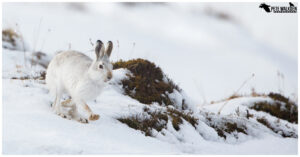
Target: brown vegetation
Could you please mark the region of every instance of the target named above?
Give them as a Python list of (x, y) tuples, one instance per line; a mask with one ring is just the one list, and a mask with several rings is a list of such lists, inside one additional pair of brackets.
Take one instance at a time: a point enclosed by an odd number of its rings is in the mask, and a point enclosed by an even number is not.
[(197, 119), (190, 113), (185, 113), (181, 111), (175, 109), (167, 108), (167, 111), (161, 111), (157, 110), (151, 112), (149, 108), (145, 107), (143, 111), (143, 114), (132, 115), (127, 117), (118, 118), (119, 121), (126, 124), (130, 127), (134, 129), (142, 131), (146, 136), (154, 136), (152, 132), (152, 128), (159, 132), (163, 129), (166, 129), (169, 119), (172, 123), (173, 128), (178, 131), (180, 128), (179, 126), (183, 123), (183, 119), (185, 120), (193, 126), (196, 127), (198, 119)]
[(271, 93), (267, 96), (274, 100), (274, 102), (263, 101), (254, 103), (255, 104), (251, 107), (250, 108), (258, 111), (262, 111), (270, 114), (281, 119), (283, 119), (293, 123), (298, 123), (298, 108), (296, 104), (292, 102), (287, 98), (283, 96), (280, 94), (275, 93)]
[(137, 100), (142, 103), (146, 104), (150, 104), (156, 102), (162, 105), (174, 105), (173, 100), (169, 98), (168, 93), (172, 93), (174, 90), (181, 91), (177, 85), (176, 85), (168, 78), (163, 74), (162, 70), (153, 63), (147, 60), (141, 59), (133, 59), (135, 60), (124, 61), (120, 61), (113, 63), (113, 69), (124, 68), (128, 69), (133, 75), (129, 77), (129, 79), (122, 80), (122, 83), (125, 94)]

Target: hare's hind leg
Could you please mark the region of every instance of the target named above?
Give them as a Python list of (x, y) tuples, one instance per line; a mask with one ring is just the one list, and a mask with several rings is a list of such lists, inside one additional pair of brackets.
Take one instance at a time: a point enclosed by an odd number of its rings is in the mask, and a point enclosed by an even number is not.
[(56, 96), (54, 104), (52, 107), (54, 108), (54, 110), (56, 113), (57, 114), (61, 113), (60, 105), (61, 93), (57, 91), (56, 92)]
[(68, 111), (69, 116), (70, 114), (72, 118), (73, 119), (79, 122), (84, 123), (88, 123), (88, 120), (87, 119), (82, 117), (78, 112), (76, 104), (71, 100), (73, 99), (68, 99), (64, 101), (60, 104), (64, 107), (68, 107), (72, 108)]
[(51, 106), (52, 110), (55, 111), (56, 104), (57, 100), (57, 96), (55, 96), (55, 99)]
[(55, 93), (55, 98), (54, 102), (53, 102), (51, 107), (54, 112), (56, 113), (60, 111), (59, 105), (60, 101), (60, 97), (56, 91)]
[(55, 105), (54, 107), (53, 105), (55, 113), (63, 118), (71, 119), (71, 115), (64, 113), (62, 107), (61, 101), (62, 93), (60, 92), (56, 92), (56, 96)]

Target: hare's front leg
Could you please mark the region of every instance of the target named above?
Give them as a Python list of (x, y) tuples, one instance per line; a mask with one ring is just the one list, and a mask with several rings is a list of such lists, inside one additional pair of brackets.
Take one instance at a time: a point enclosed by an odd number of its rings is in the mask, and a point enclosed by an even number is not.
[(89, 120), (93, 121), (94, 120), (98, 120), (100, 116), (98, 114), (94, 114), (87, 104), (83, 101), (77, 101), (79, 102), (75, 104), (80, 105), (81, 105), (83, 109), (87, 112), (89, 116)]
[(100, 116), (98, 114), (94, 114), (91, 110), (87, 104), (84, 104), (84, 108), (89, 114), (89, 120), (93, 120), (91, 121), (95, 120), (98, 120)]

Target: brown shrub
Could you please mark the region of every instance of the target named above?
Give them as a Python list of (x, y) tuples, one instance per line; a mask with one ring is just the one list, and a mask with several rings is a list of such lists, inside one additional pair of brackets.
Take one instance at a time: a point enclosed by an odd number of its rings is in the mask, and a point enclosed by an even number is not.
[(154, 136), (152, 133), (152, 129), (154, 129), (159, 132), (163, 129), (166, 129), (168, 120), (171, 120), (173, 128), (177, 131), (180, 130), (180, 126), (183, 122), (182, 118), (183, 119), (187, 121), (189, 123), (195, 128), (198, 123), (198, 119), (194, 118), (191, 113), (184, 113), (181, 111), (174, 109), (172, 109), (168, 108), (166, 112), (156, 110), (154, 111), (150, 111), (150, 109), (146, 107), (145, 107), (143, 111), (145, 112), (142, 114), (132, 115), (127, 117), (117, 118), (120, 122), (127, 124), (130, 127), (134, 129), (142, 131), (146, 136)]
[(226, 137), (225, 132), (229, 134), (233, 133), (234, 132), (242, 133), (248, 135), (246, 131), (247, 129), (247, 127), (243, 125), (239, 126), (237, 123), (231, 122), (225, 122), (224, 124), (220, 125), (212, 125), (208, 124), (213, 128), (214, 128), (219, 136), (225, 138), (226, 140)]
[(274, 100), (274, 102), (270, 102), (264, 101), (253, 103), (255, 104), (251, 107), (249, 108), (259, 111), (263, 111), (268, 113), (272, 115), (281, 119), (283, 119), (293, 123), (298, 123), (298, 108), (296, 104), (292, 102), (287, 98), (279, 94), (275, 93), (270, 93), (268, 96)]
[(274, 132), (274, 133), (279, 134), (280, 131), (280, 135), (283, 137), (292, 137), (297, 138), (297, 135), (295, 133), (291, 132), (285, 132), (281, 129), (276, 128), (271, 125), (265, 117), (260, 117), (259, 119), (259, 116), (256, 120), (260, 123), (262, 124)]
[[(129, 77), (129, 79), (122, 80), (122, 83), (125, 94), (137, 100), (142, 103), (146, 104), (150, 104), (156, 102), (162, 105), (163, 104), (167, 106), (170, 105), (174, 105), (175, 101), (174, 103), (169, 97), (167, 93), (171, 93), (175, 90), (181, 91), (177, 85), (176, 85), (168, 78), (163, 74), (162, 70), (153, 63), (147, 60), (141, 59), (133, 59), (135, 60), (124, 61), (120, 61), (113, 63), (113, 69), (124, 68), (128, 69), (134, 75)], [(163, 77), (167, 78), (166, 83), (163, 78)]]
[(17, 34), (14, 30), (9, 28), (9, 29), (2, 30), (2, 41), (5, 41), (10, 43), (14, 46), (16, 46), (16, 42), (15, 39), (20, 37), (21, 36)]

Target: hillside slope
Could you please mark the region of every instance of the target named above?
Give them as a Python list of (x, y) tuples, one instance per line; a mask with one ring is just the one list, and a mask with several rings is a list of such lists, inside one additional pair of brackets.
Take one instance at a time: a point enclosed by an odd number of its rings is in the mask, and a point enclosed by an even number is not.
[[(3, 69), (3, 153), (6, 154), (297, 154), (297, 125), (281, 119), (278, 124), (284, 133), (293, 132), (295, 137), (283, 138), (279, 133), (275, 133), (256, 121), (255, 117), (263, 116), (274, 121), (278, 119), (266, 113), (257, 112), (253, 110), (250, 112), (256, 116), (247, 121), (244, 114), (247, 108), (244, 104), (262, 100), (272, 101), (268, 98), (241, 98), (231, 100), (224, 109), (221, 115), (214, 114), (220, 107), (224, 103), (219, 103), (208, 105), (201, 109), (197, 107), (193, 108), (192, 102), (188, 105), (192, 108), (193, 114), (198, 120), (195, 129), (191, 124), (184, 120), (179, 126), (179, 130), (175, 129), (171, 121), (168, 121), (167, 127), (160, 132), (153, 130), (153, 136), (147, 136), (139, 130), (135, 130), (120, 122), (117, 118), (143, 113), (145, 107), (155, 110), (163, 110), (166, 108), (156, 103), (149, 105), (143, 104), (136, 100), (123, 94), (122, 86), (120, 83), (122, 79), (126, 79), (126, 75), (129, 71), (123, 68), (114, 70), (113, 75), (114, 77), (106, 87), (103, 93), (94, 101), (88, 103), (94, 112), (100, 114), (100, 120), (91, 122), (88, 124), (82, 124), (76, 121), (64, 119), (58, 116), (51, 111), (50, 106), (53, 101), (46, 88), (42, 77), (36, 77), (42, 73), (36, 69), (45, 70), (42, 66), (36, 65), (35, 68), (26, 68), (22, 66), (23, 52), (3, 49), (3, 64), (5, 65)], [(215, 127), (226, 130), (223, 126), (229, 122), (230, 124), (245, 125), (247, 134), (240, 132), (233, 131), (228, 134), (225, 131), (223, 136), (219, 135)], [(233, 114), (238, 106), (240, 109), (240, 115)], [(31, 79), (24, 76), (37, 76)], [(30, 62), (26, 63), (29, 67)], [(208, 119), (212, 119), (209, 123)], [(218, 151), (214, 151), (217, 147)]]
[[(265, 94), (251, 96), (250, 89), (254, 87), (258, 93), (267, 93), (279, 91), (277, 85), (284, 86), (280, 88), (290, 97), (288, 103), (298, 99), (290, 94), (297, 94), (297, 52), (288, 54), (256, 38), (252, 31), (244, 27), (247, 23), (242, 24), (205, 14), (205, 9), (195, 5), (194, 10), (186, 9), (192, 7), (175, 4), (132, 7), (115, 3), (97, 4), (88, 4), (80, 9), (69, 4), (5, 3), (3, 7), (3, 28), (15, 29), (18, 34), (16, 46), (2, 39), (2, 79), (3, 137), (2, 135), (3, 154), (297, 154), (298, 138), (298, 125), (294, 115), (295, 109), (290, 107), (286, 101), (276, 100)], [(158, 96), (164, 101), (152, 102), (136, 98), (132, 87), (126, 89), (124, 82), (131, 85), (128, 79), (137, 80), (130, 70), (124, 66), (114, 70), (112, 80), (108, 83), (103, 92), (95, 101), (87, 102), (92, 110), (101, 116), (99, 120), (83, 124), (60, 117), (52, 112), (50, 106), (54, 99), (47, 91), (44, 80), (47, 64), (59, 50), (75, 49), (93, 58), (94, 54), (91, 42), (100, 39), (104, 41), (113, 40), (114, 46), (111, 58), (115, 62), (121, 60), (126, 61), (139, 58), (148, 60), (159, 66), (164, 74), (160, 81), (168, 82), (166, 78), (172, 79), (179, 88)], [(224, 99), (238, 89), (241, 83), (254, 73), (255, 77), (245, 85), (237, 96), (228, 100)], [(162, 113), (149, 128), (142, 128), (144, 122), (157, 113)], [(278, 83), (277, 72), (284, 73), (285, 80)], [(119, 119), (136, 120), (133, 125)], [(259, 111), (265, 107), (254, 104), (265, 104), (269, 104), (264, 111)], [(257, 9), (256, 5), (250, 5), (249, 12)], [(294, 16), (286, 19), (293, 26)], [(165, 94), (173, 103), (162, 98)], [(219, 110), (226, 103), (223, 109), (218, 115)], [(292, 116), (285, 116), (290, 112)]]

